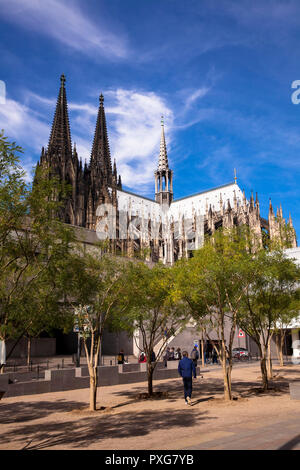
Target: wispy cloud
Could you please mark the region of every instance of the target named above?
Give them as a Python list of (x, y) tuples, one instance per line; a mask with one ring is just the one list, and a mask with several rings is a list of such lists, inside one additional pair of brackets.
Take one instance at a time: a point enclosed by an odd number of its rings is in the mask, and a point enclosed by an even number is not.
[(6, 135), (7, 135), (16, 140), (30, 143), (30, 148), (36, 150), (36, 151), (41, 149), (41, 142), (47, 142), (49, 135), (49, 126), (41, 120), (39, 115), (31, 108), (16, 101), (11, 99), (7, 99), (5, 104), (0, 106), (0, 128), (4, 128)]
[(20, 26), (39, 33), (40, 34), (47, 35), (77, 51), (91, 55), (95, 58), (99, 55), (112, 58), (125, 58), (128, 54), (128, 50), (127, 39), (121, 34), (112, 32), (97, 20), (97, 24), (80, 8), (77, 1), (63, 0), (8, 0), (0, 0), (0, 13), (3, 18)]
[(41, 150), (41, 142), (47, 142), (49, 135), (49, 128), (47, 124), (41, 120), (40, 116), (32, 109), (11, 99), (7, 99), (5, 104), (0, 106), (0, 129), (4, 129), (5, 133), (11, 140), (15, 140), (18, 144), (23, 146), (25, 152), (22, 158), (22, 162), (27, 175), (26, 178), (29, 182), (31, 179), (31, 170), (35, 163), (35, 159), (34, 155)]
[(119, 171), (122, 176), (122, 180), (126, 186), (133, 188), (139, 188), (153, 183), (153, 173), (157, 164), (159, 151), (160, 133), (160, 118), (163, 113), (165, 119), (168, 144), (170, 149), (172, 136), (169, 130), (172, 126), (174, 117), (173, 112), (166, 100), (157, 94), (150, 92), (144, 92), (133, 90), (118, 89), (116, 92), (110, 91), (106, 93), (113, 105), (106, 108), (107, 115), (112, 127), (111, 136), (111, 146), (113, 155), (116, 156)]
[(206, 87), (203, 87), (196, 90), (189, 95), (186, 100), (185, 106), (185, 110), (189, 109), (199, 98), (203, 98), (209, 92), (210, 88)]
[[(123, 184), (130, 188), (147, 192), (153, 182), (153, 173), (157, 163), (159, 151), (160, 131), (160, 117), (162, 113), (165, 117), (166, 131), (169, 148), (171, 142), (173, 114), (165, 99), (155, 93), (133, 90), (119, 89), (115, 91), (109, 91), (105, 92), (108, 130), (112, 156), (116, 158), (119, 172), (122, 176)], [(24, 95), (24, 101), (26, 105), (11, 99), (7, 100), (6, 104), (0, 107), (0, 128), (4, 128), (6, 135), (15, 140), (25, 148), (24, 163), (27, 169), (31, 168), (38, 157), (42, 146), (47, 144), (56, 101), (56, 98), (46, 98), (28, 91)], [(98, 109), (98, 105), (88, 102), (83, 103), (69, 102), (69, 108), (72, 138), (76, 145), (79, 156), (85, 160), (89, 160)], [(48, 122), (44, 119), (48, 117)]]

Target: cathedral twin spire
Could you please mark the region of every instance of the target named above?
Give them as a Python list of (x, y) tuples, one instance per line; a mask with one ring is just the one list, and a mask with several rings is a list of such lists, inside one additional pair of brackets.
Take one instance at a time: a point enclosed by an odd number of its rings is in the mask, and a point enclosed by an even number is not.
[(110, 151), (107, 130), (106, 124), (106, 120), (104, 108), (104, 98), (101, 92), (99, 100), (100, 102), (96, 125), (95, 133), (94, 138), (91, 155), (90, 163), (91, 169), (96, 168), (101, 168), (102, 173), (108, 185), (112, 185), (112, 167)]
[(59, 176), (61, 182), (68, 185), (71, 189), (66, 199), (63, 195), (64, 201), (59, 216), (64, 222), (89, 228), (94, 229), (96, 220), (96, 210), (100, 202), (110, 202), (116, 205), (116, 188), (121, 189), (121, 179), (118, 180), (116, 164), (112, 172), (112, 167), (107, 130), (103, 95), (101, 94), (91, 155), (89, 164), (83, 166), (77, 155), (76, 146), (72, 150), (72, 145), (65, 85), (66, 79), (62, 74), (60, 80), (60, 87), (51, 131), (47, 151), (43, 148), (39, 165), (47, 165), (50, 169), (51, 173)]
[[(60, 78), (61, 83), (49, 141), (47, 152), (49, 156), (54, 154), (63, 160), (72, 155), (72, 147), (71, 136), (68, 112), (68, 108), (65, 85), (66, 79), (63, 73)], [(108, 185), (112, 185), (112, 167), (104, 107), (104, 98), (101, 93), (99, 101), (100, 102), (91, 154), (89, 165), (91, 172), (101, 173), (105, 183)], [(74, 154), (78, 155), (74, 149)]]
[(72, 148), (70, 128), (68, 113), (67, 96), (66, 98), (65, 82), (66, 80), (64, 75), (61, 75), (60, 79), (61, 83), (54, 118), (48, 146), (48, 153), (54, 153), (61, 156), (69, 154), (72, 154)]

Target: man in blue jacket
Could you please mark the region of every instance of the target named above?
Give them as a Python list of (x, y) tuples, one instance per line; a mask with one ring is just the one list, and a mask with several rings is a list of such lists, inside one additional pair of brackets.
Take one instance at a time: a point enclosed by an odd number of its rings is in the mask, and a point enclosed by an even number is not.
[(179, 361), (178, 369), (179, 375), (183, 378), (184, 392), (185, 403), (191, 405), (192, 387), (192, 377), (196, 378), (196, 368), (193, 361), (192, 360), (188, 358), (188, 353), (184, 350), (182, 354), (183, 358)]

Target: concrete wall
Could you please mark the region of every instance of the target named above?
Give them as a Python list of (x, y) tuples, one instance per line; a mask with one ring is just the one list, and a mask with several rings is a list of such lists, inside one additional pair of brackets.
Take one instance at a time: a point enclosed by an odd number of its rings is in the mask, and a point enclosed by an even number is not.
[[(31, 357), (41, 357), (54, 356), (56, 353), (56, 338), (32, 338), (31, 341)], [(15, 358), (27, 358), (27, 338), (22, 338), (14, 350), (10, 357)], [(8, 340), (6, 344), (7, 352), (7, 356), (15, 343), (13, 340)]]
[(133, 339), (128, 336), (126, 332), (111, 333), (105, 329), (103, 336), (102, 355), (117, 355), (122, 348), (125, 355), (133, 355)]
[[(183, 352), (184, 349), (190, 354), (194, 346), (194, 341), (198, 339), (199, 345), (201, 344), (200, 340), (202, 339), (202, 333), (197, 330), (197, 329), (192, 327), (188, 327), (183, 331), (176, 336), (168, 345), (170, 347), (174, 347), (176, 350), (179, 346)], [(246, 336), (238, 338), (238, 332), (239, 328), (237, 328), (233, 343), (233, 348), (240, 347), (247, 348), (251, 351), (255, 349), (253, 342), (248, 344), (248, 340)], [(218, 340), (218, 336), (215, 330), (214, 332), (209, 332), (209, 337), (213, 340)], [(225, 331), (225, 337), (228, 342), (229, 339), (229, 327)]]
[[(25, 395), (46, 393), (60, 391), (79, 389), (89, 387), (89, 378), (87, 366), (82, 368), (51, 370), (46, 370), (43, 379), (37, 379), (27, 376), (23, 378), (21, 373), (17, 374), (10, 374), (8, 373), (0, 375), (0, 390), (5, 392), (4, 396), (9, 397)], [(143, 382), (147, 380), (147, 375), (146, 364), (126, 364), (115, 366), (104, 366), (98, 367), (98, 372), (99, 386), (107, 386)], [(154, 380), (163, 380), (171, 378), (180, 378), (177, 369), (178, 365), (178, 361), (170, 361), (166, 368), (162, 363), (158, 363), (154, 373)], [(199, 368), (197, 368), (198, 375), (200, 373)], [(14, 380), (20, 380), (15, 383)]]

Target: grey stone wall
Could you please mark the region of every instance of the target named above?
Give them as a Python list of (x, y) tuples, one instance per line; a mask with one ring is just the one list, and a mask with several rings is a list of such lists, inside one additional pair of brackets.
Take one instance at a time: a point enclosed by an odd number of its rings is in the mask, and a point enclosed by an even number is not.
[[(54, 356), (56, 353), (56, 338), (31, 338), (31, 357), (45, 357)], [(9, 357), (16, 358), (27, 358), (27, 338), (22, 338), (13, 351), (12, 355)], [(14, 345), (15, 341), (9, 339), (6, 344), (7, 352), (7, 356)]]
[[(0, 375), (0, 392), (5, 392), (4, 396), (9, 397), (62, 391), (80, 389), (89, 387), (89, 378), (87, 366), (79, 368), (54, 370), (46, 370), (44, 379), (36, 380), (26, 377), (27, 381), (23, 381), (13, 382), (12, 375), (8, 373)], [(115, 366), (102, 366), (98, 367), (98, 372), (99, 386), (106, 386), (144, 382), (147, 380), (147, 375), (146, 364), (126, 364)], [(177, 368), (178, 366), (178, 361), (170, 361), (166, 368), (162, 363), (158, 363), (154, 373), (154, 380), (163, 380), (171, 378), (180, 378)], [(200, 372), (199, 367), (197, 369), (198, 375)]]

